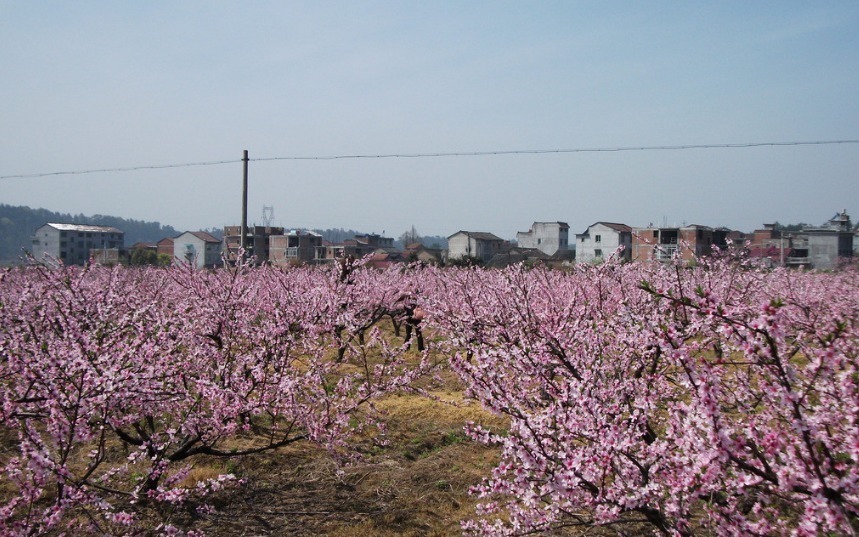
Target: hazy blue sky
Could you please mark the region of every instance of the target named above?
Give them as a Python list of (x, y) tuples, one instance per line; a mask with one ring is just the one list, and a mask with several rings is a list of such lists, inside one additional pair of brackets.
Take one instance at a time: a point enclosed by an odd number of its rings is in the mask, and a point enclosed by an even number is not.
[[(604, 2), (447, 2), (84, 2), (0, 1), (0, 176), (50, 172), (240, 159), (245, 148), (253, 158), (366, 154), (463, 152), (859, 139), (859, 2)], [(820, 223), (844, 207), (859, 220), (859, 144), (821, 146), (321, 161), (250, 162), (249, 221), (262, 222), (262, 205), (274, 205), (275, 224), (305, 227), (349, 227), (396, 237), (413, 225), (423, 234), (449, 235), (460, 229), (489, 231), (509, 239), (535, 221), (567, 221), (576, 233), (599, 219), (638, 225), (685, 222), (750, 230), (768, 221)], [(185, 229), (238, 224), (241, 216), (241, 163), (227, 165), (0, 180), (0, 202), (75, 213), (106, 214), (157, 221)]]

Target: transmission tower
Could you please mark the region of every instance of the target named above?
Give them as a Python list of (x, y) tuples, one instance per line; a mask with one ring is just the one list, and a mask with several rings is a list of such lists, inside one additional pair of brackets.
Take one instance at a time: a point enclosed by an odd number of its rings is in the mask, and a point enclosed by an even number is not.
[(262, 217), (264, 227), (270, 227), (273, 220), (274, 210), (273, 206), (268, 206), (264, 205), (263, 208), (263, 215)]

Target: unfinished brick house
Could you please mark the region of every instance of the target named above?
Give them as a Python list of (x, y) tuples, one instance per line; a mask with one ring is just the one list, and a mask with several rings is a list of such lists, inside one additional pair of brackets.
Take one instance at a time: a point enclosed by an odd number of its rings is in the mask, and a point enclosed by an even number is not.
[(690, 261), (699, 257), (712, 254), (713, 246), (726, 247), (730, 231), (725, 228), (716, 229), (695, 224), (680, 227), (658, 227), (634, 228), (632, 234), (632, 260), (645, 260), (668, 261), (677, 257), (684, 261)]

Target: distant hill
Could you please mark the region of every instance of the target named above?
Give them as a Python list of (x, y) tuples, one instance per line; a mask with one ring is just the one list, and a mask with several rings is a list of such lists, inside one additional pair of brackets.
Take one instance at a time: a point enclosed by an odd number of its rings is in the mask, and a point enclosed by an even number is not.
[(58, 223), (86, 224), (117, 227), (125, 233), (125, 245), (129, 246), (137, 242), (156, 242), (162, 238), (178, 236), (181, 232), (170, 226), (154, 222), (141, 221), (112, 216), (98, 215), (86, 216), (82, 214), (75, 215), (54, 212), (44, 209), (33, 209), (28, 207), (0, 204), (0, 265), (8, 265), (20, 262), (23, 250), (30, 250), (31, 240), (36, 229), (49, 222)]

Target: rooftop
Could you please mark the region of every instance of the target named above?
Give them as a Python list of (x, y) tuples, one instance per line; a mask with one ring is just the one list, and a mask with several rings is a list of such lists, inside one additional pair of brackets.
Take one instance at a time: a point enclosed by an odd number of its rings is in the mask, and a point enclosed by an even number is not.
[(473, 232), (460, 230), (456, 233), (448, 237), (449, 240), (452, 237), (461, 233), (465, 234), (469, 237), (473, 238), (477, 240), (496, 241), (504, 241), (504, 239), (498, 237), (491, 233), (487, 232)]
[(77, 224), (53, 223), (47, 223), (46, 225), (58, 230), (63, 231), (95, 232), (102, 233), (124, 233), (115, 227)]

